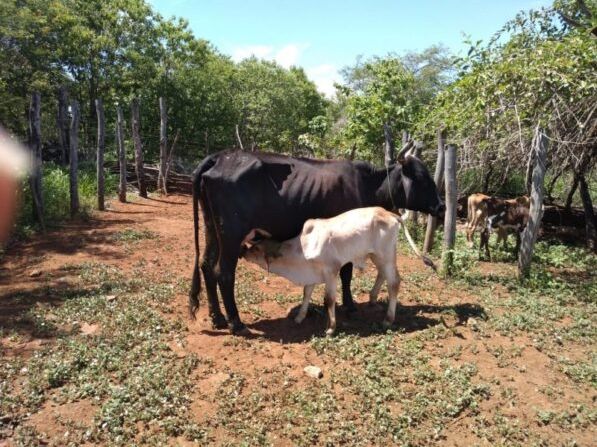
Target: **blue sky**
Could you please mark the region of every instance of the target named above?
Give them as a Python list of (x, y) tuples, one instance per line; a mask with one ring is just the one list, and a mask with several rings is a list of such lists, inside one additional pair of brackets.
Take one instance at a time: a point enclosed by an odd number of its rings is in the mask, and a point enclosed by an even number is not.
[(421, 50), (431, 45), (441, 43), (455, 52), (466, 50), (463, 41), (465, 33), (475, 40), (488, 38), (521, 9), (537, 8), (551, 4), (551, 0), (388, 0), (294, 0), (149, 0), (154, 9), (166, 17), (177, 16), (186, 18), (196, 36), (210, 41), (223, 53), (238, 61), (253, 54), (262, 58), (275, 60), (283, 66), (297, 65), (302, 66), (321, 91), (329, 95), (333, 92), (333, 82), (341, 79), (338, 70), (345, 66), (353, 64), (358, 56), (384, 55), (390, 52), (403, 53), (410, 50)]

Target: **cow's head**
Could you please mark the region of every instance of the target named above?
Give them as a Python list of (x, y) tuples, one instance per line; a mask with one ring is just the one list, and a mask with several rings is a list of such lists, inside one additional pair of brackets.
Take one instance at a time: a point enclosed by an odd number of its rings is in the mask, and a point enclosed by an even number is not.
[(392, 193), (393, 197), (401, 197), (401, 188), (404, 194), (405, 202), (404, 207), (411, 210), (423, 212), (442, 219), (445, 211), (445, 205), (439, 195), (434, 181), (425, 165), (419, 158), (414, 155), (412, 143), (407, 143), (398, 154), (397, 161), (399, 169), (394, 169), (394, 177), (392, 184)]
[(271, 234), (263, 229), (256, 228), (251, 230), (244, 239), (241, 245), (240, 256), (251, 262), (269, 270), (268, 266), (271, 261), (272, 260), (280, 256), (280, 250), (281, 242), (271, 239)]

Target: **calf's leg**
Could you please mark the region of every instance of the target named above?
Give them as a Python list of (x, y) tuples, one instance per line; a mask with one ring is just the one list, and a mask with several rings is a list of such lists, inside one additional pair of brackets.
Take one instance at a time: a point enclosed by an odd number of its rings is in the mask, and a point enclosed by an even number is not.
[(300, 308), (299, 312), (295, 318), (295, 323), (300, 324), (304, 320), (307, 314), (308, 308), (312, 293), (314, 289), (315, 285), (305, 285), (303, 293), (303, 301)]
[(336, 299), (336, 280), (335, 276), (326, 280), (325, 289), (325, 296), (324, 301), (327, 308), (328, 314), (328, 327), (326, 331), (326, 335), (333, 335), (335, 331), (336, 327), (335, 309)]
[(395, 261), (387, 264), (383, 267), (384, 276), (386, 277), (389, 297), (388, 308), (386, 317), (383, 322), (383, 328), (390, 328), (394, 321), (395, 317), (397, 302), (397, 298), (400, 282), (400, 277), (396, 267)]

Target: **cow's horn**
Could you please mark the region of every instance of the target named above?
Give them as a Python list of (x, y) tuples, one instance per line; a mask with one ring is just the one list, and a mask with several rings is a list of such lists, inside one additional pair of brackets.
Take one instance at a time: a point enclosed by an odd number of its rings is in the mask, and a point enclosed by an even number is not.
[(413, 146), (414, 143), (413, 140), (408, 140), (410, 141), (407, 141), (399, 152), (397, 156), (397, 161), (400, 163), (404, 162), (405, 159), (408, 154), (407, 154)]

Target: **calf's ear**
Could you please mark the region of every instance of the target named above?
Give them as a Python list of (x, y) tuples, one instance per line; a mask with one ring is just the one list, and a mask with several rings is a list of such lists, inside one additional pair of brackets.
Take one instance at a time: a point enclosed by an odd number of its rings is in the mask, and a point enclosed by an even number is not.
[(272, 237), (270, 233), (262, 229), (258, 228), (254, 228), (246, 235), (241, 244), (242, 245), (251, 245), (261, 240), (265, 239), (269, 239)]

